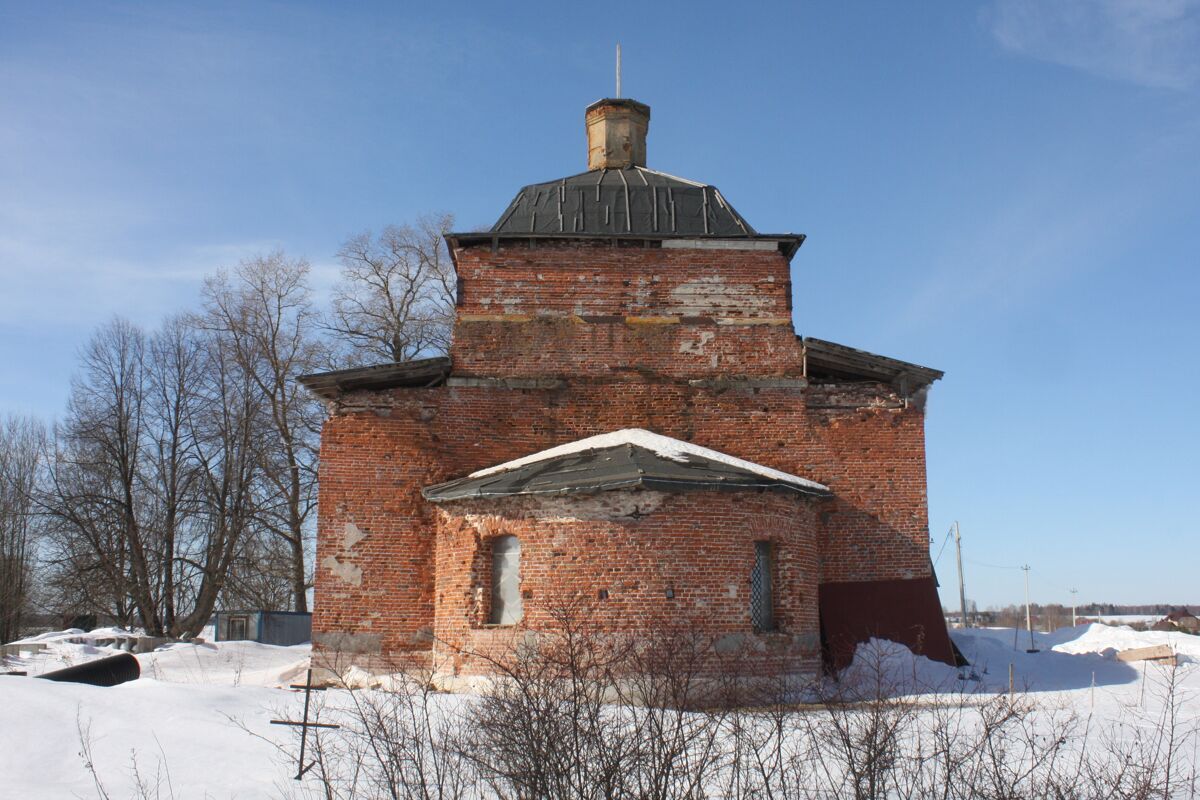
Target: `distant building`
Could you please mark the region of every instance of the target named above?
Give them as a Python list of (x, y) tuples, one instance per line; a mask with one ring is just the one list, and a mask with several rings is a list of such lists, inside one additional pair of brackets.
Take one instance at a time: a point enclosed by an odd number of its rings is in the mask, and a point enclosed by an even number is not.
[(310, 613), (254, 610), (218, 611), (214, 616), (215, 641), (253, 641), (265, 644), (288, 646), (311, 641), (312, 618)]
[(1152, 630), (1159, 631), (1180, 631), (1192, 634), (1200, 633), (1200, 619), (1185, 608), (1171, 612), (1152, 626)]

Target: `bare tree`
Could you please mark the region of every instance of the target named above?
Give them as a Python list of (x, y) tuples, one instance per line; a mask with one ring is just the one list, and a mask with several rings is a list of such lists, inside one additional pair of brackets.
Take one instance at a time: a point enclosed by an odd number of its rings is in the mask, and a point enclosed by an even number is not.
[(172, 319), (151, 336), (121, 319), (100, 328), (83, 351), (81, 369), (74, 381), (68, 413), (56, 431), (55, 442), (39, 503), (50, 520), (48, 556), (61, 606), (76, 611), (106, 611), (123, 624), (137, 623), (152, 634), (178, 636), (198, 633), (216, 607), (244, 541), (256, 535), (272, 535), (259, 517), (262, 499), (276, 492), (265, 467), (271, 453), (270, 405), (227, 335), (201, 329), (184, 319)]
[(194, 469), (195, 495), (194, 515), (188, 528), (190, 534), (182, 540), (177, 558), (189, 578), (180, 584), (190, 590), (190, 613), (177, 619), (175, 628), (178, 633), (197, 633), (208, 620), (227, 585), (236, 558), (244, 542), (255, 537), (256, 488), (262, 472), (259, 445), (266, 405), (261, 395), (244, 374), (236, 357), (218, 336), (208, 336), (203, 344), (204, 379), (188, 420), (191, 446), (189, 457)]
[(342, 279), (333, 292), (332, 309), (325, 326), (344, 344), (343, 359), (353, 365), (384, 362), (400, 362), (427, 355), (448, 353), (456, 289), (456, 274), (442, 237), (454, 226), (451, 214), (421, 216), (413, 225), (388, 226), (377, 238), (365, 232), (348, 240), (337, 253), (342, 266)]
[(10, 417), (0, 423), (0, 644), (18, 638), (21, 633), (23, 614), (29, 601), (35, 529), (33, 494), (45, 438), (45, 431), (41, 423), (31, 418)]
[(149, 518), (154, 514), (142, 489), (146, 386), (146, 337), (142, 330), (119, 318), (98, 330), (81, 352), (81, 369), (73, 381), (67, 414), (56, 434), (56, 447), (50, 467), (46, 509), (55, 517), (55, 556), (63, 580), (71, 582), (93, 608), (102, 607), (124, 624), (136, 617), (149, 633), (161, 634), (160, 594), (153, 591), (157, 581), (150, 539), (156, 527)]
[(256, 501), (256, 519), (263, 528), (286, 543), (291, 554), (290, 571), (293, 610), (307, 611), (307, 588), (306, 549), (310, 535), (309, 524), (316, 502), (316, 467), (319, 427), (324, 413), (319, 403), (294, 381), (297, 375), (316, 370), (325, 360), (323, 345), (317, 335), (318, 319), (308, 284), (309, 264), (278, 252), (241, 262), (232, 272), (221, 272), (206, 281), (204, 289), (205, 312), (198, 323), (217, 337), (241, 371), (241, 376), (263, 399), (263, 420), (256, 436), (262, 485)]
[(158, 510), (156, 545), (161, 585), (157, 589), (162, 598), (161, 614), (164, 630), (170, 632), (176, 629), (177, 609), (185, 585), (179, 579), (178, 552), (183, 545), (187, 526), (196, 513), (198, 472), (193, 459), (195, 444), (193, 425), (201, 399), (201, 388), (207, 378), (204, 342), (183, 318), (171, 318), (149, 339), (146, 366), (145, 406), (148, 417), (146, 460), (147, 480), (143, 483)]

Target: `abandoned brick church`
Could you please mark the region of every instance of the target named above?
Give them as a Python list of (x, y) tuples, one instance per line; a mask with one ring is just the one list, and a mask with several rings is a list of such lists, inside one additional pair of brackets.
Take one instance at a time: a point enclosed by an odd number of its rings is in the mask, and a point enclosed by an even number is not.
[(609, 98), (587, 108), (588, 172), (522, 188), (491, 230), (446, 236), (460, 281), (450, 356), (305, 376), (301, 379), (330, 409), (322, 440), (313, 644), (366, 662), (419, 654), (445, 676), (471, 675), (487, 665), (462, 653), (492, 650), (551, 623), (553, 610), (583, 601), (599, 623), (629, 631), (677, 618), (766, 666), (800, 672), (847, 663), (856, 643), (873, 636), (901, 641), (932, 658), (954, 662), (928, 554), (924, 406), (936, 370), (794, 334), (790, 266), (805, 236), (758, 233), (714, 187), (646, 168), (647, 105)]

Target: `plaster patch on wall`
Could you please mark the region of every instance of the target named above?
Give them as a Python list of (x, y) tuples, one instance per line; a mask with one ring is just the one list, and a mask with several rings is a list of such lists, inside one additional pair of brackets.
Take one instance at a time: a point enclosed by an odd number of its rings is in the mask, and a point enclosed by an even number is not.
[(729, 284), (720, 276), (711, 276), (683, 283), (672, 289), (670, 293), (670, 308), (680, 314), (686, 316), (721, 316), (723, 312), (735, 311), (754, 312), (773, 304), (772, 298), (766, 296), (752, 284)]
[(711, 331), (704, 331), (699, 334), (699, 339), (692, 341), (684, 341), (680, 343), (678, 350), (680, 353), (704, 355), (706, 345), (715, 338), (716, 334)]
[(340, 561), (332, 556), (327, 556), (322, 560), (321, 565), (342, 581), (357, 586), (361, 586), (362, 580), (362, 569), (356, 565), (348, 561)]
[(344, 526), (344, 531), (342, 545), (344, 549), (349, 550), (367, 537), (355, 523), (351, 522), (347, 522)]

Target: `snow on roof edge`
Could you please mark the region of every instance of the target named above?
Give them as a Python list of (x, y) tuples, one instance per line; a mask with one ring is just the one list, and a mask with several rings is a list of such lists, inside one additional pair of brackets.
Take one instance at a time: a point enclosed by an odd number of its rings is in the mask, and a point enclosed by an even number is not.
[(689, 455), (698, 456), (751, 472), (775, 480), (826, 492), (830, 491), (827, 486), (796, 475), (777, 470), (711, 449), (639, 428), (629, 428), (593, 436), (560, 445), (471, 473), (468, 477), (475, 478), (503, 472), (548, 459), (579, 452), (602, 449), (627, 444), (641, 447), (654, 452), (658, 455), (679, 462), (686, 462)]

